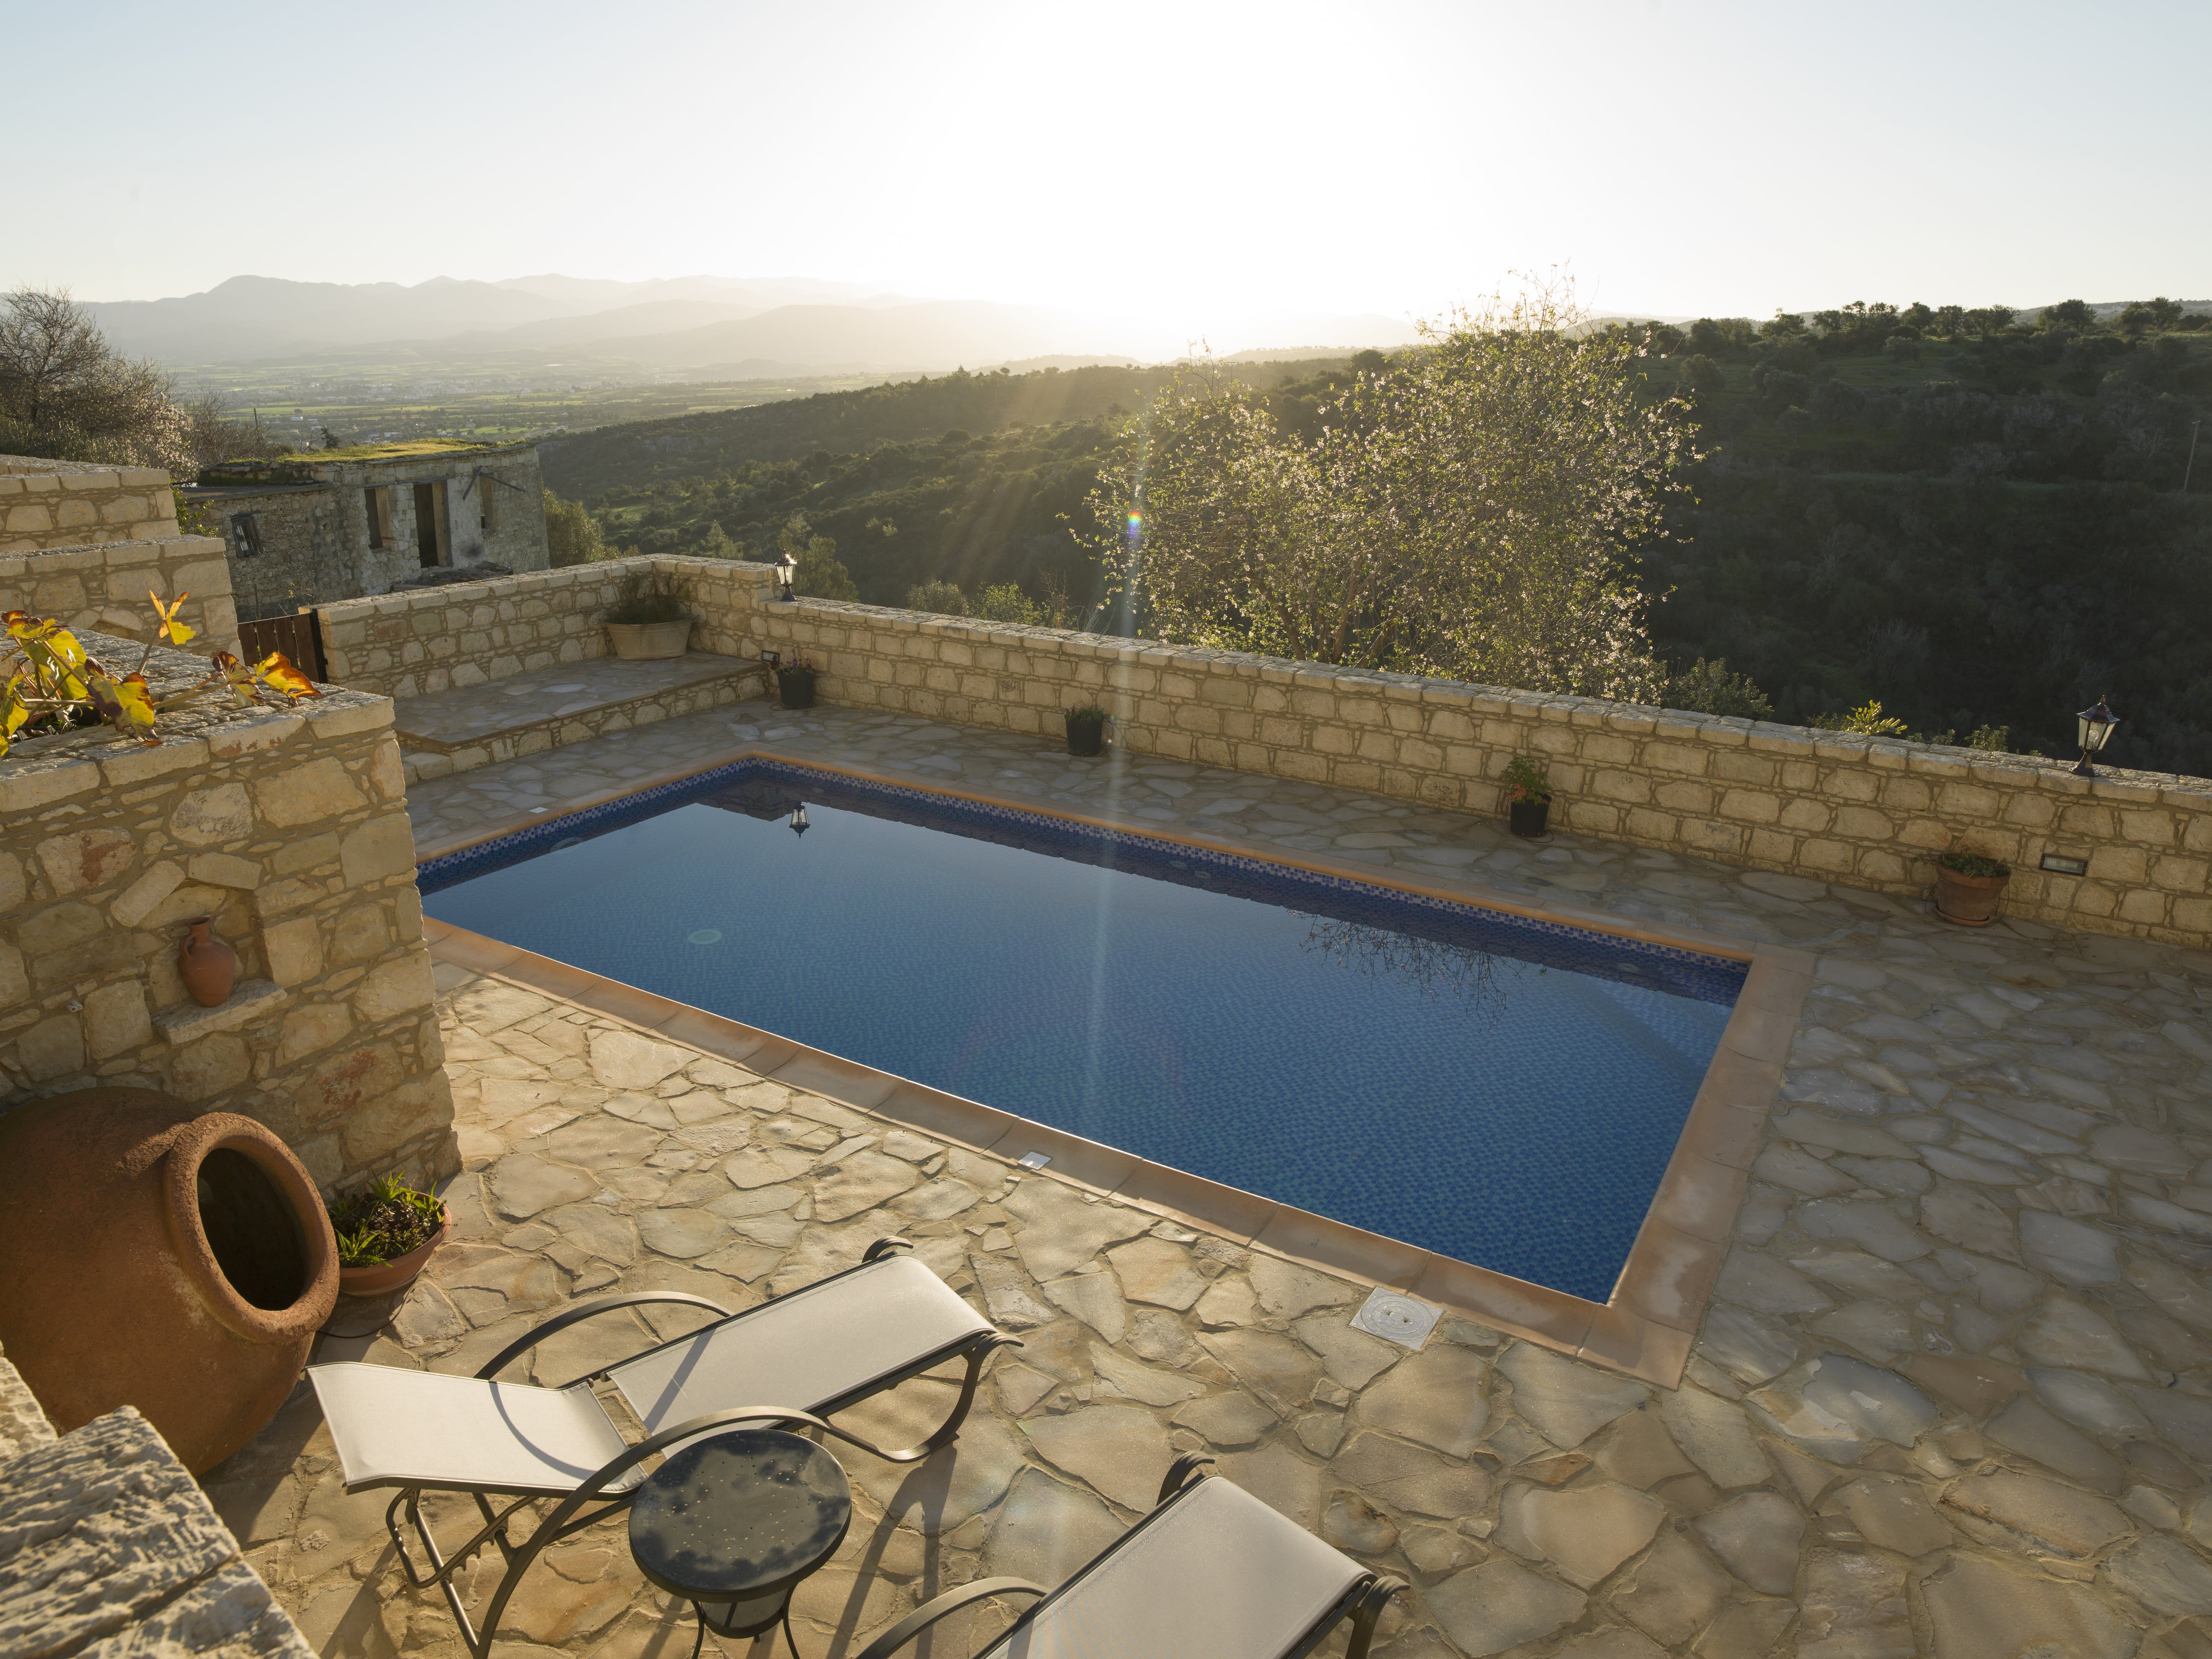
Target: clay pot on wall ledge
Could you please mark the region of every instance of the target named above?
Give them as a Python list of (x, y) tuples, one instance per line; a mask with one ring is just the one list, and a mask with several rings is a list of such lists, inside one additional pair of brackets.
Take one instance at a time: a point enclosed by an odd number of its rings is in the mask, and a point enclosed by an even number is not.
[(240, 962), (233, 948), (210, 934), (212, 916), (200, 916), (187, 920), (188, 934), (179, 945), (178, 957), (179, 974), (188, 992), (199, 1005), (210, 1007), (222, 1006), (231, 995)]
[(0, 1343), (55, 1425), (64, 1433), (125, 1404), (137, 1407), (193, 1473), (205, 1472), (246, 1444), (284, 1404), (337, 1297), (336, 1241), (313, 1181), (287, 1146), (267, 1127), (236, 1114), (204, 1113), (155, 1091), (91, 1089), (30, 1103), (0, 1119), (0, 1164), (11, 1173), (11, 1190), (0, 1214)]
[(629, 623), (604, 623), (614, 656), (627, 659), (655, 659), (678, 657), (685, 653), (696, 618), (685, 617), (666, 622)]

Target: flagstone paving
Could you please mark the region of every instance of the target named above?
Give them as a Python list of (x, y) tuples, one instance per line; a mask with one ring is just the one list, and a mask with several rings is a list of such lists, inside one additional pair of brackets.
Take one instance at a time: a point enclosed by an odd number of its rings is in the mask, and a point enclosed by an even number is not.
[[(754, 740), (1171, 826), (1233, 822), (1233, 837), (1527, 893), (1561, 887), (1594, 909), (1799, 945), (1820, 959), (1774, 1115), (1682, 1388), (1662, 1390), (1451, 1317), (1418, 1353), (1350, 1328), (1360, 1288), (1181, 1228), (503, 981), (441, 966), (442, 1010), (467, 1171), (455, 1184), (456, 1238), (374, 1338), (325, 1344), (325, 1355), (469, 1371), (553, 1307), (614, 1286), (693, 1289), (732, 1308), (812, 1280), (893, 1231), (1027, 1346), (1001, 1354), (957, 1449), (904, 1472), (848, 1453), (860, 1510), (848, 1543), (799, 1597), (802, 1652), (845, 1654), (921, 1599), (987, 1572), (1056, 1579), (1140, 1514), (1176, 1448), (1212, 1450), (1227, 1474), (1352, 1553), (1410, 1579), (1378, 1650), (1394, 1659), (1491, 1656), (2008, 1659), (2212, 1654), (2212, 956), (2012, 923), (1967, 934), (1891, 898), (1588, 842), (1516, 844), (1492, 824), (1385, 800), (1164, 762), (1072, 763), (1036, 741), (882, 715), (737, 706), (421, 787), (413, 806), (424, 841)], [(325, 1654), (458, 1653), (436, 1598), (405, 1589), (381, 1527), (383, 1497), (345, 1498), (310, 1396), (206, 1482), (276, 1594)], [(688, 1651), (691, 1627), (638, 1578), (612, 1526), (552, 1552), (520, 1600), (509, 1650), (629, 1656)], [(538, 1349), (530, 1375), (559, 1382), (679, 1326), (652, 1311), (602, 1320)], [(935, 1419), (950, 1387), (922, 1382), (852, 1414), (868, 1431), (893, 1435)], [(988, 1608), (916, 1652), (969, 1655), (1004, 1615)]]

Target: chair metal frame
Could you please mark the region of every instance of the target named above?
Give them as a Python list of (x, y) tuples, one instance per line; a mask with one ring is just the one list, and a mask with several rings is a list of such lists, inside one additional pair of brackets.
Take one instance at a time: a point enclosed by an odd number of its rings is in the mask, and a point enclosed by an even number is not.
[[(743, 1422), (776, 1422), (812, 1428), (893, 1463), (918, 1462), (955, 1440), (972, 1406), (986, 1360), (1000, 1347), (1021, 1346), (1019, 1340), (994, 1330), (948, 1345), (807, 1412), (787, 1407), (741, 1407), (703, 1414), (655, 1432), (624, 1450), (570, 1491), (520, 1545), (507, 1538), (507, 1523), (526, 1506), (554, 1495), (542, 1491), (526, 1492), (496, 1511), (489, 1497), (506, 1494), (501, 1488), (420, 1481), (402, 1486), (386, 1511), (385, 1522), (408, 1581), (416, 1589), (440, 1588), (473, 1659), (487, 1659), (506, 1607), (527, 1569), (547, 1547), (627, 1509), (635, 1492), (604, 1493), (604, 1488), (652, 1455), (720, 1428)], [(916, 1446), (902, 1449), (881, 1449), (825, 1421), (828, 1417), (962, 1356), (967, 1364), (960, 1395), (945, 1423)], [(681, 1292), (641, 1292), (597, 1299), (557, 1314), (507, 1346), (473, 1375), (484, 1382), (540, 1342), (585, 1320), (619, 1309), (655, 1304), (698, 1306), (720, 1316), (719, 1320), (590, 1371), (559, 1387), (568, 1390), (606, 1379), (610, 1371), (750, 1316), (768, 1303), (733, 1314), (705, 1298)], [(449, 1557), (441, 1551), (419, 1508), (424, 1491), (463, 1492), (471, 1496), (485, 1523)], [(454, 1576), (487, 1543), (498, 1547), (507, 1567), (487, 1607), (483, 1630), (479, 1635), (453, 1583)], [(857, 1272), (911, 1244), (904, 1238), (885, 1237), (872, 1243), (860, 1264), (805, 1286), (809, 1291)], [(403, 1514), (429, 1565), (419, 1568), (402, 1528)], [(580, 1516), (576, 1510), (597, 1498), (603, 1506)], [(348, 1490), (369, 1490), (392, 1482), (374, 1480)]]
[[(993, 1638), (992, 1646), (1007, 1643), (1056, 1599), (1139, 1534), (1153, 1521), (1211, 1476), (1212, 1456), (1186, 1453), (1174, 1462), (1164, 1480), (1153, 1509), (1058, 1587), (1051, 1589), (1014, 1577), (979, 1579), (937, 1596), (906, 1616), (857, 1656), (857, 1659), (888, 1659), (927, 1628), (964, 1607), (1000, 1595), (1031, 1595), (1042, 1598), (1006, 1632)], [(1325, 1611), (1295, 1644), (1271, 1659), (1305, 1659), (1346, 1616), (1353, 1620), (1345, 1659), (1366, 1659), (1376, 1627), (1390, 1598), (1407, 1586), (1407, 1580), (1368, 1571)]]

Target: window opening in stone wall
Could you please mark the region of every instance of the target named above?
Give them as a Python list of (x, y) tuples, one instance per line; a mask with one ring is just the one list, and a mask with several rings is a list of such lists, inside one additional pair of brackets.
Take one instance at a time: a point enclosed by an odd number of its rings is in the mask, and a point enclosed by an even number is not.
[(230, 521), (234, 544), (238, 557), (250, 557), (258, 556), (264, 550), (256, 515), (251, 512), (241, 512), (232, 515)]
[(419, 565), (431, 568), (447, 562), (445, 516), (446, 484), (441, 481), (417, 483), (413, 488)]
[(364, 489), (369, 546), (374, 550), (392, 545), (395, 539), (392, 520), (392, 505), (389, 488), (370, 486)]
[(489, 472), (479, 472), (473, 481), (478, 497), (479, 527), (482, 533), (488, 536), (495, 532), (498, 526), (497, 497), (500, 482)]

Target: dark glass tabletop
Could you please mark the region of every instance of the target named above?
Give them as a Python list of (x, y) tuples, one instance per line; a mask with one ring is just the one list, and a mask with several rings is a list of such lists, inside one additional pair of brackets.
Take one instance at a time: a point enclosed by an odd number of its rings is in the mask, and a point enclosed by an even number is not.
[(824, 1563), (842, 1541), (851, 1517), (850, 1487), (844, 1472), (826, 1449), (797, 1435), (779, 1430), (748, 1429), (720, 1434), (678, 1450), (641, 1486), (629, 1508), (629, 1533), (633, 1554), (646, 1579), (665, 1590), (696, 1602), (732, 1602), (768, 1595), (794, 1584)]

